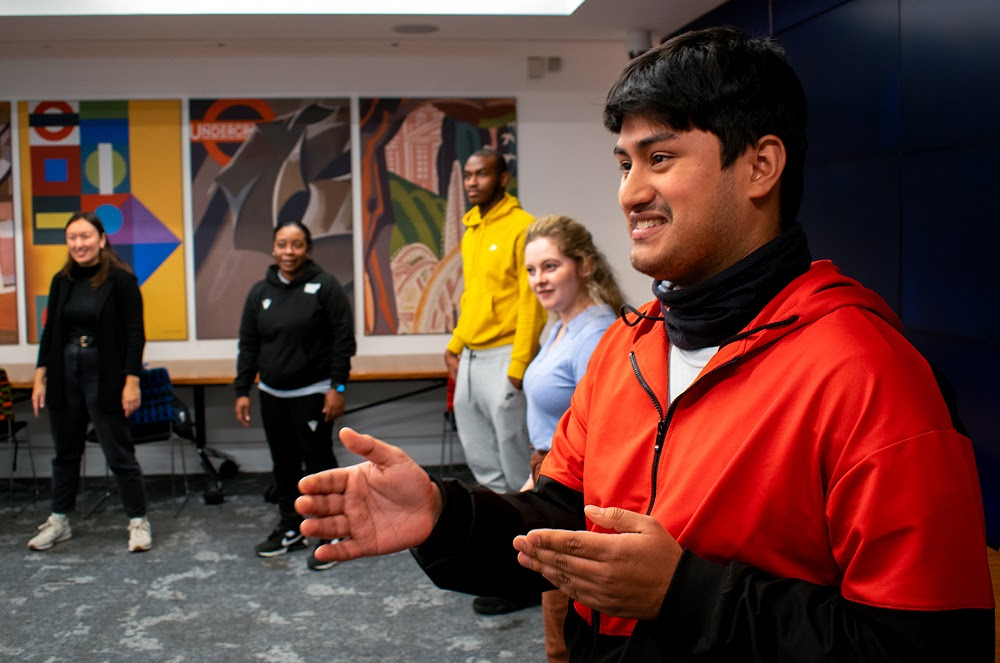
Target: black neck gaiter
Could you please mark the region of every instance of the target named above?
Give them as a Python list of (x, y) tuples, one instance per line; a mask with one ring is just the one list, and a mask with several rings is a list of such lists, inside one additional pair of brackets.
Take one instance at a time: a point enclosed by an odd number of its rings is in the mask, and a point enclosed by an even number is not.
[(763, 308), (769, 301), (789, 283), (809, 269), (811, 262), (806, 236), (800, 225), (796, 223), (777, 237), (741, 260), (713, 277), (689, 287), (676, 289), (668, 281), (653, 281), (653, 292), (663, 306), (666, 331), (671, 343), (681, 349), (690, 350), (721, 345), (723, 341), (741, 331)]

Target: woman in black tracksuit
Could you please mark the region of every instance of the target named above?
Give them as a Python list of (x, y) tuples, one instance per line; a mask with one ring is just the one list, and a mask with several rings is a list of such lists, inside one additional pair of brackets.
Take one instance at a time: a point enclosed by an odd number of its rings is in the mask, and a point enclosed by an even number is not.
[[(298, 494), (297, 482), (303, 475), (337, 467), (332, 440), (333, 420), (343, 413), (345, 387), (356, 346), (350, 304), (340, 283), (309, 258), (312, 243), (310, 230), (298, 221), (284, 221), (275, 228), (273, 250), (276, 263), (269, 268), (265, 278), (253, 286), (248, 295), (241, 320), (237, 366), (235, 414), (244, 427), (250, 424), (250, 390), (258, 374), (262, 422), (272, 458), (280, 521), (274, 531), (254, 549), (259, 556), (270, 557), (306, 547), (307, 543), (298, 530), (301, 519), (293, 507)], [(313, 554), (308, 561), (309, 569), (322, 570), (334, 564), (318, 561)]]

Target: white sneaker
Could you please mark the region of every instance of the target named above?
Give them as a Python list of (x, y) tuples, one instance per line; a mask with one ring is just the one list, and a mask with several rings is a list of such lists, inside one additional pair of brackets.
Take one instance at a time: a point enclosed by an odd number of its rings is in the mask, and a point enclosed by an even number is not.
[(151, 526), (146, 517), (136, 517), (129, 520), (128, 529), (129, 533), (128, 552), (140, 552), (149, 550), (152, 546), (151, 530)]
[(71, 538), (72, 534), (68, 519), (65, 515), (52, 513), (43, 524), (38, 527), (39, 533), (32, 538), (28, 543), (29, 549), (39, 551), (47, 550), (57, 543), (65, 541)]

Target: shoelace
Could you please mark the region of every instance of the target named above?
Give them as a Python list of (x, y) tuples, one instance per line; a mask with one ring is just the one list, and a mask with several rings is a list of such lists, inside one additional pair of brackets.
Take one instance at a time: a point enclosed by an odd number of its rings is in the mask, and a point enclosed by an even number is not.
[(137, 531), (135, 530), (149, 531), (150, 527), (148, 523), (144, 521), (145, 522), (131, 523), (129, 524), (128, 528), (130, 532)]

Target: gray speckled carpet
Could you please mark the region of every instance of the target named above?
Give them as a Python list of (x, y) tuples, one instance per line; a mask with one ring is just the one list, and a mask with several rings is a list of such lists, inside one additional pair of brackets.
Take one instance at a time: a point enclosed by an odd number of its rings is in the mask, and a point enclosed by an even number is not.
[[(254, 555), (253, 547), (276, 524), (276, 509), (261, 498), (262, 478), (227, 481), (225, 504), (208, 506), (195, 493), (176, 519), (177, 503), (154, 477), (149, 480), (154, 548), (147, 553), (127, 553), (126, 519), (116, 498), (84, 521), (78, 513), (71, 517), (73, 538), (44, 552), (29, 551), (25, 544), (48, 514), (47, 491), (18, 515), (25, 501), (0, 501), (0, 660), (59, 662), (66, 661), (273, 661), (277, 663), (395, 661), (545, 661), (541, 614), (538, 606), (505, 616), (482, 617), (471, 611), (471, 597), (437, 589), (424, 575), (408, 552), (341, 564), (320, 573), (306, 569), (306, 550), (267, 560)], [(94, 502), (97, 492), (84, 496), (78, 508)]]

